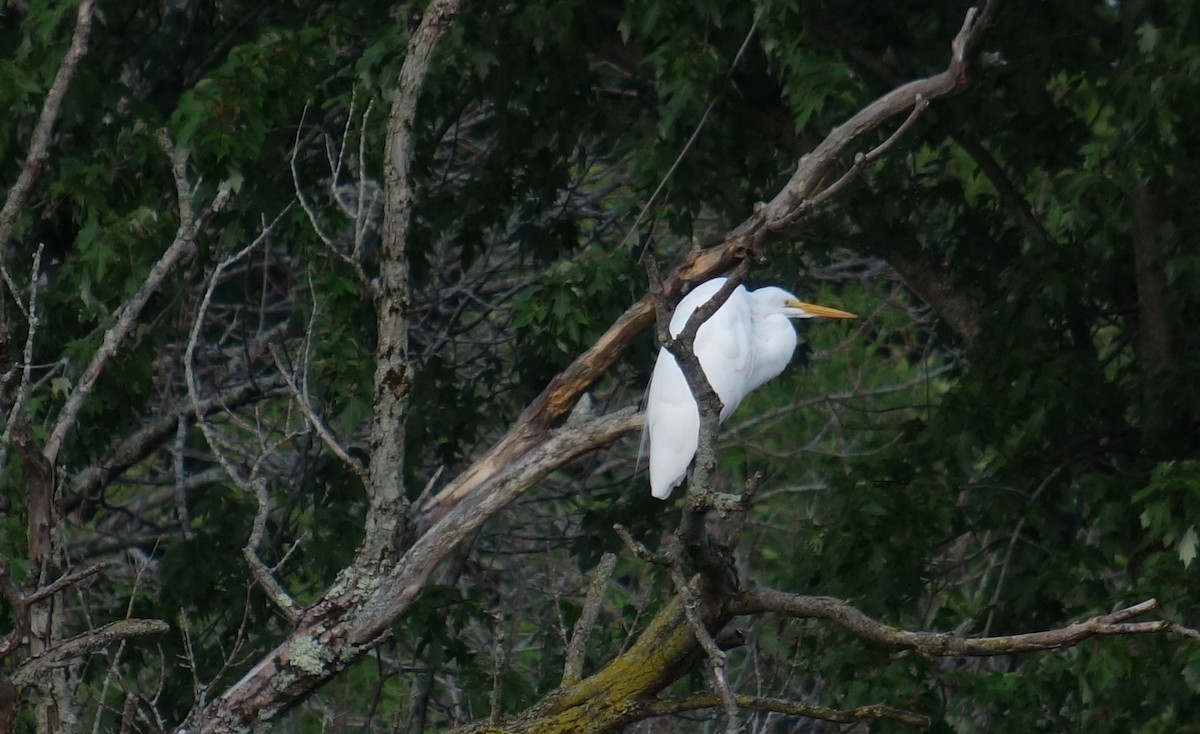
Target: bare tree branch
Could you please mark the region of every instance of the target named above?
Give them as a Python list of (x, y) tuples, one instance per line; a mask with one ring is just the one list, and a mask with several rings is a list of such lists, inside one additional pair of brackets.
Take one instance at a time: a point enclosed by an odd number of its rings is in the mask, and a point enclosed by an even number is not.
[[(201, 400), (198, 407), (189, 403), (172, 409), (126, 437), (115, 446), (102, 461), (79, 472), (70, 485), (70, 489), (60, 502), (60, 511), (65, 513), (75, 510), (86, 498), (94, 495), (110, 482), (160, 448), (169, 439), (176, 434), (182, 417), (198, 411), (206, 417), (218, 411), (233, 409), (262, 398), (284, 394), (285, 387), (281, 377), (267, 374), (230, 387), (225, 391)], [(246, 349), (249, 360), (245, 366), (247, 370), (253, 369), (262, 355), (261, 345), (256, 342)]]
[(56, 580), (48, 585), (25, 595), (21, 602), (23, 606), (34, 604), (48, 598), (53, 595), (103, 571), (110, 564), (106, 562), (93, 564), (78, 571), (73, 572)]
[(1170, 621), (1132, 622), (1128, 620), (1154, 612), (1158, 603), (1151, 599), (1117, 611), (1055, 629), (1022, 634), (972, 638), (953, 633), (917, 632), (898, 628), (870, 618), (844, 600), (828, 597), (793, 594), (770, 589), (755, 589), (745, 592), (732, 601), (728, 609), (732, 614), (741, 615), (774, 612), (800, 618), (824, 619), (835, 623), (859, 637), (894, 649), (911, 650), (930, 657), (960, 656), (991, 656), (1070, 647), (1092, 637), (1172, 632), (1182, 634)]
[(359, 562), (372, 566), (395, 559), (400, 531), (408, 519), (408, 502), (402, 482), (404, 459), (404, 432), (413, 380), (408, 335), (410, 308), (408, 249), (416, 193), (410, 170), (417, 106), (434, 49), (458, 12), (459, 0), (435, 0), (426, 7), (422, 20), (409, 42), (388, 119), (384, 168), (385, 189), (384, 220), (379, 271), (380, 285), (376, 300), (377, 330), (376, 365), (373, 383), (373, 412), (369, 435), (368, 515), (365, 524), (365, 536), (358, 552)]
[(461, 504), (443, 518), (435, 530), (422, 536), (397, 564), (383, 576), (348, 585), (344, 579), (334, 584), (321, 600), (307, 609), (294, 632), (199, 715), (206, 731), (226, 731), (226, 722), (272, 718), (286, 708), (350, 663), (387, 634), (397, 615), (418, 598), (435, 567), (465, 538), (474, 534), (491, 516), (535, 482), (575, 458), (640, 428), (641, 418), (632, 408), (577, 425), (559, 429), (548, 443), (497, 475), (474, 502)]
[(304, 414), (307, 421), (317, 433), (322, 441), (353, 473), (364, 480), (367, 475), (367, 470), (358, 459), (351, 455), (332, 433), (323, 420), (315, 412), (307, 397), (289, 374), (280, 349), (277, 345), (272, 345), (272, 355), (281, 376), (287, 385), (295, 402)]
[[(363, 540), (345, 580), (362, 579), (363, 586), (334, 584), (300, 621), (295, 633), (213, 703), (198, 710), (202, 730), (219, 731), (273, 719), (358, 656), (389, 627), (395, 616), (380, 620), (369, 614), (366, 626), (345, 619), (345, 602), (353, 602), (373, 592), (386, 598), (391, 594), (385, 583), (379, 590), (379, 570), (394, 562), (407, 516), (408, 502), (401, 479), (404, 462), (404, 429), (412, 383), (408, 338), (410, 302), (407, 251), (415, 192), (409, 169), (417, 105), (434, 48), (457, 14), (460, 0), (435, 0), (426, 7), (420, 24), (409, 41), (390, 112), (385, 155), (385, 210), (380, 265), (380, 288), (376, 294), (377, 342), (373, 397), (374, 408), (368, 441), (370, 453), (367, 484), (368, 508)], [(334, 628), (323, 630), (323, 645), (315, 645), (312, 630), (332, 623)], [(422, 583), (432, 569), (432, 565), (418, 572)]]
[(271, 506), (266, 479), (254, 476), (258, 472), (252, 472), (248, 488), (256, 497), (257, 507), (251, 531), (243, 548), (243, 555), (255, 578), (276, 607), (290, 623), (295, 624), (303, 612), (303, 608), (286, 590), (258, 555), (258, 548), (262, 543)]
[(565, 655), (564, 672), (560, 686), (570, 686), (581, 679), (588, 638), (598, 616), (603, 599), (604, 591), (616, 566), (617, 556), (612, 553), (605, 553), (594, 571), (581, 614), (573, 628)]
[(99, 628), (66, 640), (40, 654), (25, 661), (13, 672), (12, 679), (17, 686), (27, 685), (52, 668), (62, 667), (90, 653), (129, 638), (164, 633), (169, 630), (169, 626), (165, 621), (149, 619), (122, 619), (110, 623)]
[(201, 407), (200, 389), (194, 367), (194, 356), (199, 344), (200, 336), (215, 289), (221, 282), (223, 273), (265, 242), (282, 216), (282, 212), (271, 222), (263, 225), (262, 230), (257, 237), (240, 250), (221, 261), (215, 268), (194, 319), (184, 356), (184, 369), (188, 392), (197, 424), (218, 462), (230, 478), (245, 492), (255, 497), (258, 507), (250, 535), (243, 549), (243, 555), (255, 578), (268, 596), (289, 622), (297, 621), (303, 609), (290, 595), (273, 575), (257, 554), (265, 529), (266, 519), (270, 509), (270, 501), (265, 480), (258, 473), (263, 461), (276, 447), (265, 448), (247, 476), (226, 456), (214, 431)]
[[(22, 355), (21, 377), (13, 403), (5, 419), (4, 433), (0, 436), (0, 473), (5, 468), (15, 425), (21, 419), (31, 384), (34, 340), (38, 330), (38, 315), (37, 310), (38, 280), (44, 246), (40, 244), (35, 253), (31, 270), (29, 299), (24, 311), (28, 319), (28, 328)], [(20, 299), (14, 295), (14, 301), (19, 303)]]
[(816, 190), (834, 163), (853, 141), (874, 130), (891, 117), (911, 109), (921, 100), (930, 101), (958, 94), (969, 85), (977, 62), (976, 54), (998, 6), (998, 0), (989, 0), (981, 13), (977, 8), (969, 9), (959, 32), (952, 43), (951, 61), (946, 71), (929, 78), (908, 83), (893, 90), (869, 105), (832, 131), (812, 152), (801, 159), (796, 171), (780, 193), (757, 212), (758, 216), (752, 218), (735, 230), (732, 235), (766, 234), (788, 228), (805, 213), (805, 202)]
[[(44, 102), (30, 139), (30, 146), (18, 177), (9, 190), (4, 205), (0, 210), (0, 248), (6, 247), (12, 236), (17, 216), (28, 200), (34, 181), (47, 160), (53, 126), (58, 119), (63, 98), (80, 61), (86, 53), (96, 0), (84, 0), (77, 10), (75, 27), (70, 45), (61, 62), (57, 73)], [(11, 275), (0, 258), (0, 272), (16, 303), (25, 311)]]
[[(736, 698), (725, 671), (726, 657), (707, 627), (700, 608), (703, 602), (698, 591), (684, 578), (678, 562), (669, 565), (670, 574), (682, 601), (685, 615), (697, 641), (707, 658), (712, 679), (712, 686), (724, 709), (726, 716), (726, 732), (733, 734), (740, 729), (740, 723)], [(699, 575), (695, 580), (699, 587)]]
[[(136, 325), (145, 305), (158, 290), (175, 266), (194, 252), (196, 235), (202, 221), (193, 208), (193, 194), (188, 177), (186, 155), (175, 148), (164, 130), (159, 129), (158, 138), (171, 163), (177, 189), (180, 221), (175, 238), (152, 268), (136, 293), (119, 309), (116, 322), (106, 330), (101, 345), (94, 354), (82, 377), (71, 392), (45, 444), (44, 454), (53, 465), (68, 432), (73, 426), (84, 401), (89, 397), (104, 367)], [(232, 193), (229, 187), (223, 186), (211, 205), (211, 211), (218, 211), (224, 207)]]

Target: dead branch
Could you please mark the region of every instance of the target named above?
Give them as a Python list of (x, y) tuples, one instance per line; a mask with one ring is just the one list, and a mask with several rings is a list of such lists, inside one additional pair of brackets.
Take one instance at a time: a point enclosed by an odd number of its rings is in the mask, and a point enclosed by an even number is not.
[(376, 300), (377, 332), (376, 365), (373, 383), (373, 411), (369, 434), (368, 515), (365, 524), (365, 537), (359, 549), (358, 561), (370, 565), (394, 560), (401, 528), (407, 522), (409, 502), (400, 481), (405, 455), (404, 427), (412, 388), (412, 369), (409, 357), (409, 269), (407, 251), (416, 194), (410, 171), (417, 106), (434, 48), (459, 11), (459, 0), (436, 0), (427, 6), (420, 24), (409, 42), (388, 119), (384, 166), (385, 200), (379, 271), (380, 284)]
[[(0, 248), (6, 246), (11, 238), (18, 214), (25, 206), (31, 192), (34, 181), (48, 158), (52, 129), (58, 119), (63, 98), (80, 61), (86, 53), (95, 4), (95, 0), (84, 0), (77, 9), (75, 26), (70, 45), (64, 56), (45, 100), (31, 136), (29, 149), (17, 179), (9, 190), (4, 205), (0, 210)], [(11, 293), (14, 301), (28, 317), (12, 278), (0, 260), (0, 274)]]
[(490, 517), (543, 477), (583, 454), (609, 444), (616, 439), (641, 428), (641, 416), (632, 407), (578, 425), (557, 429), (545, 443), (497, 473), (472, 502), (461, 505), (418, 539), (382, 582), (379, 592), (355, 611), (358, 618), (354, 624), (357, 637), (366, 638), (378, 633), (419, 595), (430, 572), (450, 550), (480, 527)]
[(368, 179), (365, 164), (366, 131), (374, 104), (374, 99), (369, 100), (359, 128), (359, 150), (356, 192), (352, 203), (340, 194), (344, 185), (339, 183), (346, 160), (346, 150), (354, 124), (357, 95), (356, 90), (352, 95), (341, 140), (334, 153), (334, 143), (326, 139), (330, 173), (329, 192), (343, 213), (352, 219), (353, 241), (349, 253), (344, 252), (337, 239), (325, 231), (321, 225), (315, 206), (304, 193), (299, 166), (301, 135), (308, 109), (306, 105), (297, 129), (290, 160), (294, 191), (298, 202), (312, 229), (328, 250), (352, 268), (361, 286), (374, 296), (379, 295), (363, 267), (364, 246), (369, 230), (379, 224), (373, 220), (380, 212), (379, 187)]
[(909, 116), (905, 120), (886, 140), (865, 154), (857, 154), (850, 168), (839, 178), (803, 204), (798, 210), (796, 216), (801, 216), (805, 211), (814, 210), (832, 199), (843, 191), (852, 181), (894, 147), (899, 141), (916, 123), (922, 114), (928, 107), (928, 101), (918, 93)]
[(258, 555), (258, 549), (262, 542), (271, 505), (266, 481), (262, 478), (253, 476), (257, 473), (253, 471), (245, 489), (249, 489), (256, 499), (257, 507), (251, 531), (243, 548), (243, 556), (251, 570), (252, 574), (276, 607), (290, 623), (295, 624), (304, 610), (286, 590)]
[[(307, 608), (295, 631), (202, 713), (206, 731), (224, 730), (214, 717), (228, 715), (247, 720), (278, 715), (277, 707), (289, 707), (355, 659), (388, 632), (397, 615), (420, 595), (430, 574), (451, 550), (533, 483), (577, 457), (640, 428), (641, 418), (634, 409), (628, 409), (575, 426), (559, 429), (546, 444), (496, 476), (474, 503), (460, 505), (453, 514), (447, 515), (433, 532), (425, 534), (386, 574), (359, 585), (336, 583), (320, 601)], [(312, 646), (318, 636), (321, 641), (319, 651)]]
[(669, 566), (670, 575), (682, 602), (686, 619), (707, 659), (712, 678), (712, 686), (724, 709), (726, 716), (726, 731), (733, 734), (740, 729), (740, 725), (736, 697), (725, 673), (726, 656), (709, 631), (701, 608), (703, 601), (698, 590), (700, 580), (698, 576), (694, 579), (694, 586), (685, 579), (678, 562)]
[(612, 553), (605, 553), (594, 571), (581, 614), (573, 628), (565, 655), (564, 672), (560, 686), (570, 686), (581, 679), (588, 638), (599, 614), (605, 588), (609, 581), (616, 566), (617, 556)]
[(61, 591), (77, 584), (86, 579), (99, 573), (109, 566), (110, 562), (100, 562), (66, 575), (45, 586), (30, 593), (22, 599), (23, 606), (35, 604)]
[(307, 422), (311, 425), (325, 445), (358, 477), (365, 479), (367, 475), (367, 470), (358, 459), (351, 455), (332, 433), (321, 417), (317, 415), (307, 397), (296, 382), (288, 373), (281, 349), (278, 345), (272, 345), (271, 352), (280, 375), (288, 387), (294, 401), (301, 409)]
[[(330, 603), (335, 609), (348, 592), (353, 600), (375, 588), (381, 565), (392, 562), (407, 516), (408, 502), (400, 480), (404, 457), (404, 427), (412, 381), (408, 350), (409, 296), (407, 250), (415, 191), (410, 175), (411, 151), (416, 109), (434, 48), (458, 12), (459, 0), (435, 0), (426, 7), (420, 24), (409, 40), (390, 111), (385, 156), (385, 202), (380, 264), (380, 287), (376, 294), (377, 320), (377, 344), (373, 396), (374, 409), (369, 434), (368, 513), (354, 567), (372, 580), (370, 589), (332, 587), (300, 622), (297, 639), (285, 641), (218, 699), (197, 711), (204, 731), (223, 730), (225, 721), (270, 721), (355, 658), (392, 623), (391, 604), (384, 604), (385, 620), (366, 612), (366, 626), (344, 619), (344, 608), (338, 610), (337, 635), (347, 647), (341, 650), (337, 639), (329, 639), (313, 665), (291, 666), (298, 648), (292, 647), (300, 638), (312, 642), (305, 624), (323, 624)], [(410, 595), (402, 589), (398, 596), (412, 600), (421, 587), (419, 583)], [(418, 573), (421, 584), (432, 570), (431, 565)], [(390, 597), (390, 590), (385, 583), (379, 596)]]
[[(6, 465), (14, 428), (22, 415), (31, 385), (34, 343), (38, 328), (37, 298), (38, 292), (38, 282), (44, 245), (39, 244), (34, 256), (31, 270), (28, 306), (23, 308), (28, 320), (28, 328), (22, 355), (21, 378), (11, 407), (8, 412), (3, 433), (0, 437), (0, 474)], [(13, 300), (20, 304), (20, 299), (14, 294)]]
[(977, 8), (969, 9), (959, 32), (951, 44), (951, 60), (945, 72), (903, 85), (886, 94), (837, 127), (809, 154), (802, 157), (796, 171), (780, 193), (757, 211), (755, 216), (734, 230), (733, 236), (765, 235), (780, 231), (794, 225), (806, 212), (806, 202), (817, 190), (828, 171), (853, 142), (882, 125), (886, 120), (912, 109), (922, 101), (931, 101), (956, 95), (968, 87), (976, 70), (978, 50), (1000, 4), (995, 0), (988, 0), (981, 13)]
[(112, 622), (99, 628), (66, 640), (40, 654), (27, 660), (17, 667), (12, 676), (13, 683), (19, 686), (28, 685), (49, 670), (67, 665), (86, 655), (126, 639), (153, 634), (160, 634), (169, 631), (169, 625), (162, 620), (146, 619), (125, 619)]
[[(97, 349), (79, 381), (71, 392), (45, 444), (44, 454), (50, 462), (54, 463), (68, 432), (73, 426), (84, 401), (89, 397), (104, 367), (136, 325), (143, 309), (152, 296), (157, 293), (165, 279), (179, 263), (194, 252), (196, 236), (203, 218), (194, 211), (192, 187), (188, 178), (186, 155), (174, 147), (164, 129), (159, 129), (157, 138), (170, 160), (176, 184), (180, 222), (174, 240), (155, 264), (137, 291), (119, 310), (116, 322), (105, 332), (101, 346)], [(209, 207), (209, 211), (218, 211), (226, 205), (232, 193), (231, 187), (223, 186)]]
[(919, 632), (895, 627), (869, 617), (845, 601), (831, 597), (800, 595), (769, 589), (754, 589), (743, 593), (731, 602), (728, 611), (736, 616), (772, 612), (799, 618), (824, 619), (835, 623), (860, 638), (899, 650), (911, 650), (930, 657), (963, 656), (993, 656), (1070, 647), (1095, 636), (1118, 636), (1169, 632), (1188, 636), (1169, 621), (1164, 620), (1137, 622), (1128, 621), (1157, 610), (1157, 600), (1151, 599), (1111, 613), (1050, 630), (1022, 634), (972, 638), (953, 633)]
[(265, 480), (258, 476), (258, 471), (266, 457), (273, 452), (275, 447), (266, 448), (256, 461), (248, 476), (225, 455), (215, 432), (201, 407), (200, 389), (195, 372), (195, 354), (213, 294), (225, 271), (240, 261), (256, 248), (264, 244), (286, 210), (264, 226), (258, 236), (240, 250), (221, 261), (214, 269), (192, 325), (184, 357), (184, 371), (188, 392), (197, 424), (218, 462), (229, 477), (245, 492), (255, 498), (258, 506), (250, 535), (243, 549), (243, 555), (255, 578), (268, 596), (288, 621), (294, 623), (299, 617), (303, 609), (290, 595), (273, 575), (256, 553), (262, 541), (270, 502)]
[[(167, 411), (128, 436), (115, 446), (102, 461), (80, 471), (71, 483), (70, 488), (60, 502), (60, 511), (66, 513), (74, 510), (88, 497), (95, 495), (109, 483), (162, 446), (167, 440), (176, 434), (182, 418), (196, 411), (198, 407), (189, 403)], [(284, 382), (276, 374), (256, 375), (254, 379), (231, 386), (225, 391), (201, 400), (198, 409), (205, 417), (220, 411), (234, 409), (260, 399), (284, 394)], [(256, 340), (247, 346), (245, 353), (248, 359), (239, 369), (253, 370), (263, 356), (274, 330), (261, 339)]]

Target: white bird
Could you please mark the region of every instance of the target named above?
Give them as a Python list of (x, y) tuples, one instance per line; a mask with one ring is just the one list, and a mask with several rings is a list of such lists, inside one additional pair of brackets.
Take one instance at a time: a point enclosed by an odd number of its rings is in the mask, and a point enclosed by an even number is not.
[[(796, 296), (778, 287), (768, 287), (752, 291), (738, 285), (723, 305), (698, 329), (693, 349), (708, 380), (723, 403), (720, 420), (728, 418), (751, 391), (781, 373), (791, 359), (797, 343), (797, 336), (789, 319), (818, 317), (855, 318), (851, 313), (799, 301)], [(649, 444), (649, 471), (652, 496), (665, 500), (684, 479), (697, 451), (700, 421), (697, 403), (673, 355), (664, 347), (659, 353), (648, 390), (645, 423)], [(698, 285), (681, 300), (670, 321), (669, 330), (672, 337), (677, 337), (694, 311), (713, 297), (727, 279), (717, 278)]]

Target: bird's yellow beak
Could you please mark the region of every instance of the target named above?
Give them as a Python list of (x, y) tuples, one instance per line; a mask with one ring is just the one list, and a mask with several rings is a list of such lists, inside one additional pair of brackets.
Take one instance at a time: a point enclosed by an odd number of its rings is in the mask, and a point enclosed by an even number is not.
[(788, 302), (788, 306), (802, 310), (813, 316), (820, 317), (844, 319), (852, 319), (857, 318), (856, 314), (828, 307), (793, 300)]

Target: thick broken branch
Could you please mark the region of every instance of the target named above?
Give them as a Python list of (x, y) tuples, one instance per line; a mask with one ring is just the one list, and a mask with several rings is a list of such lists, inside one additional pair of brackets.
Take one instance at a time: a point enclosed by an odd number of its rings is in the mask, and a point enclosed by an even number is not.
[(558, 430), (547, 443), (497, 475), (474, 502), (459, 505), (430, 532), (425, 534), (387, 574), (359, 585), (335, 584), (318, 603), (307, 608), (295, 631), (202, 713), (206, 731), (225, 731), (229, 728), (220, 720), (246, 722), (271, 720), (360, 656), (387, 633), (397, 616), (419, 597), (430, 575), (445, 556), (493, 515), (540, 478), (580, 456), (640, 428), (641, 418), (633, 408)]
[(378, 593), (356, 610), (355, 637), (368, 640), (378, 634), (420, 594), (430, 572), (461, 541), (472, 534), (490, 517), (543, 477), (583, 454), (609, 444), (616, 439), (640, 429), (642, 420), (636, 409), (628, 408), (588, 422), (559, 429), (545, 442), (493, 476), (489, 483), (468, 502), (459, 505), (416, 541), (403, 558), (383, 580)]

